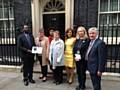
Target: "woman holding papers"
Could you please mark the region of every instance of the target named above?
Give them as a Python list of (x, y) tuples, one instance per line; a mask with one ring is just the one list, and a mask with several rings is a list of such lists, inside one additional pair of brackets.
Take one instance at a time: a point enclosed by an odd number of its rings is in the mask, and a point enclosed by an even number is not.
[(59, 31), (54, 31), (54, 38), (51, 43), (50, 46), (49, 59), (52, 66), (54, 79), (54, 84), (55, 82), (57, 86), (58, 85), (62, 83), (63, 79), (63, 73), (64, 59), (64, 43), (62, 39), (60, 39), (60, 35)]
[(77, 38), (73, 49), (74, 57), (76, 64), (76, 68), (78, 76), (78, 80), (79, 86), (76, 87), (76, 90), (81, 90), (85, 89), (86, 74), (87, 62), (85, 59), (85, 55), (89, 44), (89, 39), (87, 37), (86, 29), (83, 27), (78, 27), (77, 32)]
[(36, 45), (37, 47), (38, 45), (40, 50), (40, 47), (42, 51), (41, 52), (43, 53), (39, 54), (41, 53), (38, 54), (38, 58), (40, 62), (41, 70), (42, 75), (38, 78), (41, 79), (42, 79), (43, 82), (45, 82), (47, 78), (47, 73), (48, 69), (47, 71), (48, 59), (48, 44), (49, 46), (48, 42), (49, 43), (48, 39), (44, 34), (44, 29), (40, 29), (39, 32), (39, 36), (35, 39)]

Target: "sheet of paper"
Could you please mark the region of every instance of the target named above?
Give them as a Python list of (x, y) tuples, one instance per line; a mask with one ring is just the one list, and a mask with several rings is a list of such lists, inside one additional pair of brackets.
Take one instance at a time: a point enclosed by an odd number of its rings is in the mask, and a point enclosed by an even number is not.
[(81, 59), (81, 55), (79, 54), (75, 54), (75, 59), (79, 59), (80, 60)]
[(43, 48), (42, 47), (34, 46), (32, 48), (32, 53), (37, 54), (42, 54), (42, 50)]

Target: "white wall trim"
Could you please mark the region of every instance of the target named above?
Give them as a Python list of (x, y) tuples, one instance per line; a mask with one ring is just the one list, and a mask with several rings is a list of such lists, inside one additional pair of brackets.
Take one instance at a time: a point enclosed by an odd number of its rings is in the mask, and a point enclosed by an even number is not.
[(40, 17), (39, 12), (40, 12), (39, 7), (40, 3), (39, 5), (39, 0), (34, 0), (31, 2), (32, 14), (32, 25), (33, 29), (32, 27), (34, 37), (36, 37), (40, 27), (40, 18), (39, 15)]
[(66, 21), (65, 19), (66, 23), (65, 21), (66, 26), (65, 24), (65, 29), (70, 28), (70, 27), (73, 28), (73, 24), (74, 16), (74, 0), (65, 0), (65, 9), (66, 15), (65, 13), (66, 17), (65, 15)]
[(33, 30), (32, 28), (34, 37), (36, 37), (38, 33), (39, 29), (39, 28), (43, 28), (43, 15), (46, 14), (52, 14), (65, 13), (65, 31), (67, 28), (71, 28), (69, 27), (73, 28), (74, 18), (74, 0), (65, 0), (65, 11), (51, 12), (43, 12), (43, 9), (47, 1), (48, 0), (34, 0), (31, 2), (32, 16), (32, 24)]
[(43, 14), (54, 14), (65, 13), (65, 11), (59, 11), (55, 12), (43, 12)]

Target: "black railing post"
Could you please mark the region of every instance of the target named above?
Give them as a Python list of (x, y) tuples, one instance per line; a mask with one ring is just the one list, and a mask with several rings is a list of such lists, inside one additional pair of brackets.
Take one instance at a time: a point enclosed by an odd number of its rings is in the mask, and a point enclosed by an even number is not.
[[(14, 26), (15, 26), (15, 24), (14, 22), (10, 22), (12, 21), (16, 21), (12, 19), (15, 17), (11, 16), (13, 17), (9, 16), (14, 14), (13, 13), (13, 12), (15, 8), (14, 7), (14, 0), (2, 0), (0, 3), (3, 5), (1, 6), (2, 8), (1, 10), (5, 12), (2, 12), (3, 16), (2, 19), (3, 17), (2, 27), (0, 27), (1, 32), (0, 43), (0, 52), (1, 50), (0, 55), (0, 64), (5, 65), (19, 65), (21, 64), (20, 57), (18, 62), (18, 58), (17, 60), (18, 56), (16, 55), (19, 55), (15, 53), (17, 53), (17, 50), (16, 39), (14, 43), (14, 38), (15, 40), (17, 36), (16, 34), (16, 30)], [(12, 25), (13, 23), (14, 23), (14, 25)]]

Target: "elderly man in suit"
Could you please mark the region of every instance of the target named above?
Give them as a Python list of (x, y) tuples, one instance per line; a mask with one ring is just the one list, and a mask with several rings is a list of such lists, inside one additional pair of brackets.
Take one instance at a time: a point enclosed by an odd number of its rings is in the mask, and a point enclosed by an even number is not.
[(89, 29), (88, 32), (90, 40), (91, 40), (89, 46), (85, 57), (88, 62), (88, 70), (90, 73), (91, 78), (94, 90), (101, 90), (101, 79), (102, 73), (103, 73), (105, 69), (105, 65), (107, 60), (106, 55), (107, 57), (107, 52), (105, 43), (100, 39), (99, 39), (98, 35), (98, 31), (96, 27), (93, 27)]
[(28, 86), (29, 82), (31, 83), (35, 83), (35, 81), (33, 79), (33, 68), (34, 60), (34, 56), (31, 51), (32, 50), (32, 46), (35, 46), (35, 44), (33, 36), (29, 33), (28, 27), (29, 26), (25, 25), (24, 24), (22, 32), (18, 37), (17, 42), (18, 50), (19, 48), (21, 58), (23, 62), (23, 77), (24, 85), (27, 86)]

